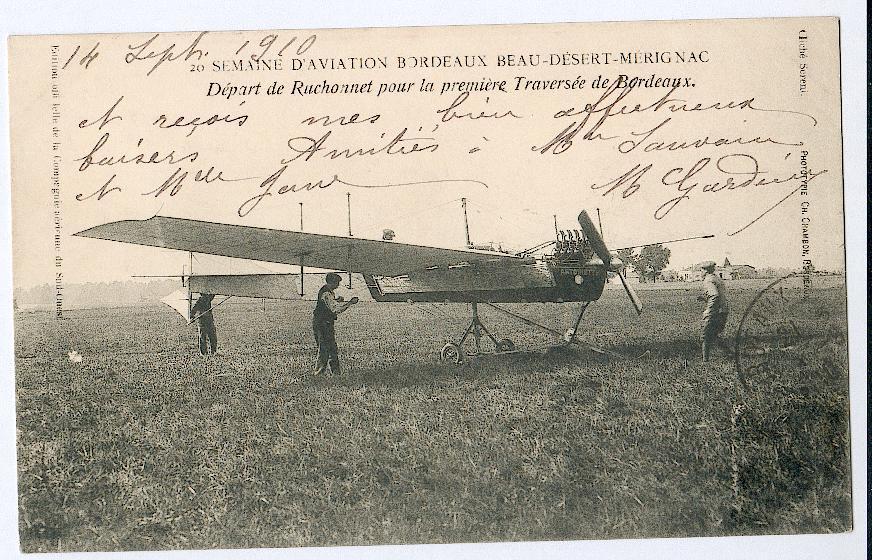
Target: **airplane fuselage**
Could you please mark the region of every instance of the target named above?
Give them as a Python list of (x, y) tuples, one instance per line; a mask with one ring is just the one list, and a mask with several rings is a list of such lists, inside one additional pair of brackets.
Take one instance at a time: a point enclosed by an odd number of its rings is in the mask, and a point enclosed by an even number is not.
[(537, 259), (528, 259), (513, 266), (478, 264), (428, 269), (400, 276), (391, 277), (364, 275), (370, 294), (377, 302), (451, 302), (476, 303), (565, 302), (595, 301), (601, 296), (607, 277), (607, 271), (601, 260), (594, 256), (587, 261), (555, 255), (550, 255)]

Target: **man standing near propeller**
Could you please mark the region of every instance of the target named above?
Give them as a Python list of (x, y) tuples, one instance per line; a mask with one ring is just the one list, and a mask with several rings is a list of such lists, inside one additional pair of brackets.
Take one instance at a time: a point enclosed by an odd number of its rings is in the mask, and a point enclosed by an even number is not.
[(702, 351), (703, 361), (709, 361), (711, 348), (714, 343), (720, 346), (728, 356), (732, 353), (731, 348), (719, 337), (725, 327), (729, 311), (727, 300), (726, 291), (723, 280), (715, 273), (716, 263), (712, 261), (706, 261), (698, 265), (706, 272), (703, 281), (704, 294), (699, 296), (697, 300), (706, 302), (706, 307), (703, 313), (702, 324)]

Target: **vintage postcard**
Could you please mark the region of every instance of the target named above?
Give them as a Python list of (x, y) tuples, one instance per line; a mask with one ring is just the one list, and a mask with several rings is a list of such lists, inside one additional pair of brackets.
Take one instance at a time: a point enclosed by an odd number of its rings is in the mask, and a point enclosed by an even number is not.
[(36, 36), (10, 37), (9, 57), (19, 538), (25, 552), (193, 549), (601, 539), (845, 532), (852, 530), (840, 81), (839, 21), (835, 18)]

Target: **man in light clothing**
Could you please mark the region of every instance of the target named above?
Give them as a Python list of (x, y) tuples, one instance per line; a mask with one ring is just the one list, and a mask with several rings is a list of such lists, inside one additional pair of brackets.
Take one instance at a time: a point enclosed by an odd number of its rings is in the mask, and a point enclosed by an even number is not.
[(335, 338), (334, 323), (338, 315), (359, 301), (358, 297), (354, 297), (348, 302), (343, 302), (342, 298), (335, 296), (334, 291), (340, 286), (341, 278), (337, 273), (327, 273), (326, 278), (326, 283), (319, 291), (316, 305), (313, 314), (313, 332), (318, 351), (315, 373), (319, 374), (324, 373), (329, 365), (333, 374), (340, 374), (340, 369), (337, 344)]
[(712, 344), (718, 344), (728, 356), (732, 354), (732, 349), (719, 337), (725, 327), (729, 311), (725, 287), (723, 281), (715, 272), (716, 263), (712, 261), (705, 261), (699, 265), (706, 272), (703, 281), (704, 295), (700, 295), (697, 299), (706, 302), (706, 307), (703, 313), (702, 324), (702, 353), (704, 362), (709, 360)]

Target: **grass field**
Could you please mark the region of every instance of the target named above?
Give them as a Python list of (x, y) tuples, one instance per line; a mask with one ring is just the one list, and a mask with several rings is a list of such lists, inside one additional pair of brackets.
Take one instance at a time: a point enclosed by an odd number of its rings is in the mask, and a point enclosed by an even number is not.
[[(734, 364), (725, 357), (704, 365), (699, 356), (697, 291), (655, 290), (643, 293), (647, 311), (638, 319), (621, 292), (610, 290), (590, 308), (582, 324), (585, 340), (631, 356), (613, 360), (583, 349), (545, 350), (550, 338), (483, 308), (488, 327), (515, 340), (521, 352), (472, 360), (460, 367), (439, 363), (438, 349), (465, 326), (467, 307), (364, 303), (341, 317), (336, 329), (345, 370), (341, 376), (313, 377), (310, 302), (222, 306), (215, 313), (223, 355), (202, 358), (196, 353), (194, 332), (168, 307), (68, 311), (62, 322), (44, 311), (16, 315), (16, 344), (20, 538), (23, 551), (267, 547), (605, 538), (843, 531), (851, 528), (846, 369), (785, 372), (777, 391), (747, 401), (755, 414), (734, 414), (736, 403), (747, 400), (738, 389)], [(812, 318), (820, 331), (845, 342), (844, 290), (818, 289), (825, 315)], [(572, 314), (569, 306), (535, 304), (511, 307), (542, 322), (564, 327)], [(731, 287), (730, 335), (755, 291)], [(84, 356), (80, 364), (66, 358), (71, 349)]]

